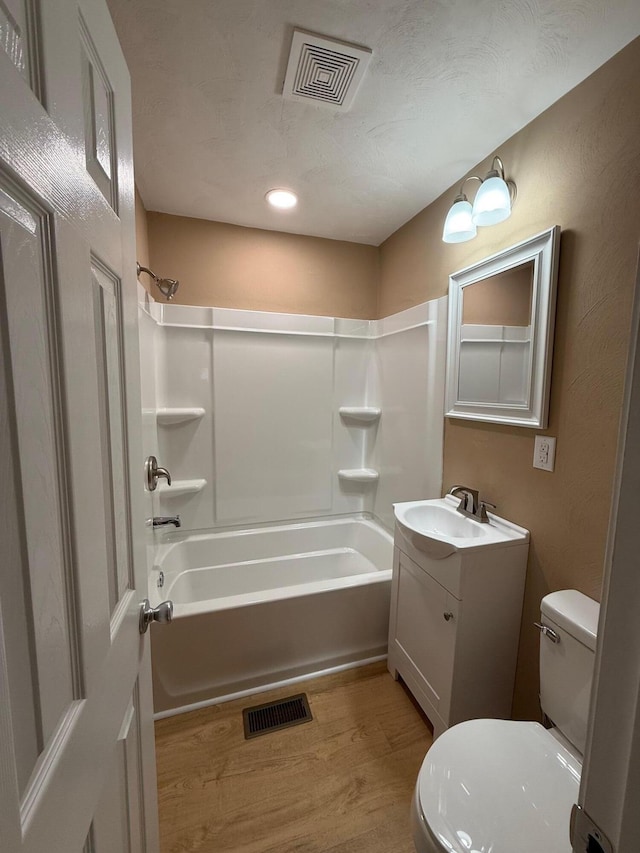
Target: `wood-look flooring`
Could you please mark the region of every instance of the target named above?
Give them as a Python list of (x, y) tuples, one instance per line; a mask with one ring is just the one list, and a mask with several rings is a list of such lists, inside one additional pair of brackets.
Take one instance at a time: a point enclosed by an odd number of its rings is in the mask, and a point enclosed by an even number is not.
[[(409, 826), (409, 808), (418, 770), (433, 737), (427, 722), (403, 686), (391, 678), (383, 662), (156, 722), (161, 853), (221, 853), (226, 850), (241, 853), (294, 853), (414, 853)], [(241, 708), (306, 691), (314, 721), (245, 741)]]

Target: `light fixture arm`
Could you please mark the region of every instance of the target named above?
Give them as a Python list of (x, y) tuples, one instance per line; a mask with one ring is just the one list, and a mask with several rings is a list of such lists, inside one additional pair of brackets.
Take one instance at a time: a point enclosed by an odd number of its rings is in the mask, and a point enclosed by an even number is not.
[[(497, 154), (493, 159), (491, 168), (485, 177), (484, 181), (491, 177), (499, 177), (507, 184), (512, 207), (517, 197), (517, 187), (514, 181), (506, 178), (505, 175), (504, 164), (500, 157)], [(497, 163), (499, 169), (495, 169)]]
[(499, 166), (500, 170), (500, 176), (505, 181), (504, 166), (502, 159), (497, 155), (493, 157), (492, 165), (492, 169), (495, 169), (496, 162)]
[[(491, 168), (483, 179), (478, 176), (474, 175), (469, 176), (462, 181), (458, 195), (454, 201), (465, 200), (466, 196), (463, 189), (465, 185), (468, 181), (475, 180), (481, 184), (490, 177), (499, 177), (507, 183), (512, 204), (515, 200), (517, 193), (517, 188), (515, 182), (505, 178), (504, 163), (497, 154), (493, 159)], [(495, 168), (497, 163), (498, 169)]]
[(468, 198), (464, 192), (464, 186), (468, 181), (475, 180), (482, 184), (482, 180), (479, 176), (471, 175), (463, 180), (460, 186), (459, 194), (455, 197), (454, 203), (458, 201), (463, 201)]

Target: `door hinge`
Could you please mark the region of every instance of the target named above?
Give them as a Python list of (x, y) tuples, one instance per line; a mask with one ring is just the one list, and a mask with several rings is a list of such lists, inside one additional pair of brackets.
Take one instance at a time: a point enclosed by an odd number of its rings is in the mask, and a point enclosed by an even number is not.
[(613, 846), (607, 837), (599, 828), (579, 804), (573, 804), (570, 823), (570, 840), (574, 853), (615, 853)]

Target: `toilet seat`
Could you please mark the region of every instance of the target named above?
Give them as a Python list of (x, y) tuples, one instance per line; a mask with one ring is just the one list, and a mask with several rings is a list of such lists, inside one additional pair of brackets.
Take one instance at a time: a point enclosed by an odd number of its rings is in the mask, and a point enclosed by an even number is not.
[(419, 773), (413, 807), (414, 840), (418, 851), (443, 851), (449, 853), (570, 853), (569, 820), (572, 804), (577, 802), (582, 764), (552, 733), (536, 723), (495, 720), (470, 720), (446, 731), (429, 750)]

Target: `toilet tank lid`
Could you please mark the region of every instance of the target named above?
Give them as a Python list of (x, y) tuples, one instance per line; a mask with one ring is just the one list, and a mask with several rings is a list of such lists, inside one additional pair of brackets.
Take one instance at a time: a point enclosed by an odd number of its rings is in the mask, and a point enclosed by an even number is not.
[(576, 590), (562, 590), (548, 594), (542, 599), (541, 606), (542, 615), (553, 621), (557, 625), (590, 649), (595, 651), (599, 613), (599, 606), (597, 602)]

